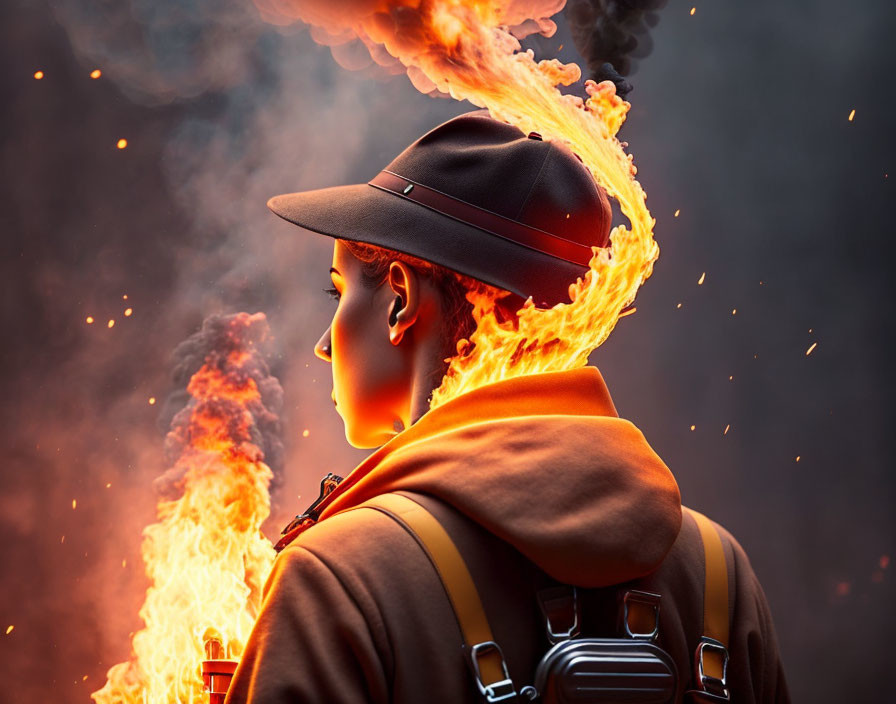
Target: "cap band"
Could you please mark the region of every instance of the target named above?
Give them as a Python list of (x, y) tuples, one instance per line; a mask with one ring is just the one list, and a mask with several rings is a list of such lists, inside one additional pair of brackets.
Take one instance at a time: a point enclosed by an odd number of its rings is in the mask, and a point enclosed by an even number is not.
[(591, 248), (494, 213), (384, 170), (369, 182), (370, 186), (386, 191), (491, 234), (540, 252), (588, 268), (592, 255)]

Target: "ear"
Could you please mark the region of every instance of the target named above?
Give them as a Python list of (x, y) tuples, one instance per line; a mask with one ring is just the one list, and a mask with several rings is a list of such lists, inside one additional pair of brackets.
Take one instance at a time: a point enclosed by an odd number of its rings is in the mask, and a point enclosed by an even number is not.
[(397, 296), (389, 303), (389, 337), (393, 345), (398, 345), (406, 332), (417, 320), (420, 310), (420, 279), (416, 272), (403, 261), (393, 261), (390, 265), (387, 280), (392, 291)]

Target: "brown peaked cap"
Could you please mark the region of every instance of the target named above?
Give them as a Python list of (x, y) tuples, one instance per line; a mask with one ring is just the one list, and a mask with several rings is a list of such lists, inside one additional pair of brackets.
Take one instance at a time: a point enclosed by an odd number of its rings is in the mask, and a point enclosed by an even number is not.
[(608, 200), (577, 156), (562, 144), (544, 141), (535, 132), (527, 136), (515, 127), (493, 119), (483, 110), (462, 115), (439, 125), (408, 147), (369, 183), (335, 187), (271, 197), (267, 206), (277, 215), (308, 230), (336, 238), (357, 241), (407, 253), (525, 297), (532, 296), (536, 305), (545, 306), (568, 301), (568, 286), (586, 273), (592, 246), (607, 247), (612, 216)]

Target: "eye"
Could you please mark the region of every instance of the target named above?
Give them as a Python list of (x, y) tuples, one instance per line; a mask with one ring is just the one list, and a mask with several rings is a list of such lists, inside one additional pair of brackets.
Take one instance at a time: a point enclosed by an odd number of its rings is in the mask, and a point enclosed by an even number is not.
[(340, 295), (339, 291), (335, 288), (324, 288), (323, 291), (329, 295), (333, 299), (338, 301), (340, 299)]

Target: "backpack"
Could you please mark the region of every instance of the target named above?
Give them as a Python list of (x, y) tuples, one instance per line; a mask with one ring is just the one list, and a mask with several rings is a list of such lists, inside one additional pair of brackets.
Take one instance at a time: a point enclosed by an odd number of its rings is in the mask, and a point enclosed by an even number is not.
[[(579, 636), (579, 601), (576, 587), (564, 585), (539, 591), (538, 596), (551, 646), (538, 665), (531, 684), (518, 689), (510, 678), (501, 647), (495, 642), (475, 584), (459, 551), (439, 521), (419, 503), (404, 493), (385, 493), (348, 510), (374, 509), (390, 517), (405, 529), (423, 549), (438, 574), (457, 619), (464, 642), (463, 647), (474, 682), (484, 702), (540, 702), (544, 704), (667, 704), (675, 699), (679, 678), (674, 660), (654, 642), (659, 632), (659, 595), (633, 589), (626, 591), (621, 601), (622, 638), (589, 638)], [(728, 661), (728, 574), (721, 540), (712, 522), (700, 513), (683, 507), (695, 519), (705, 549), (705, 577), (703, 634), (694, 653), (694, 688), (685, 693), (685, 700), (694, 704), (730, 702), (726, 680)]]

